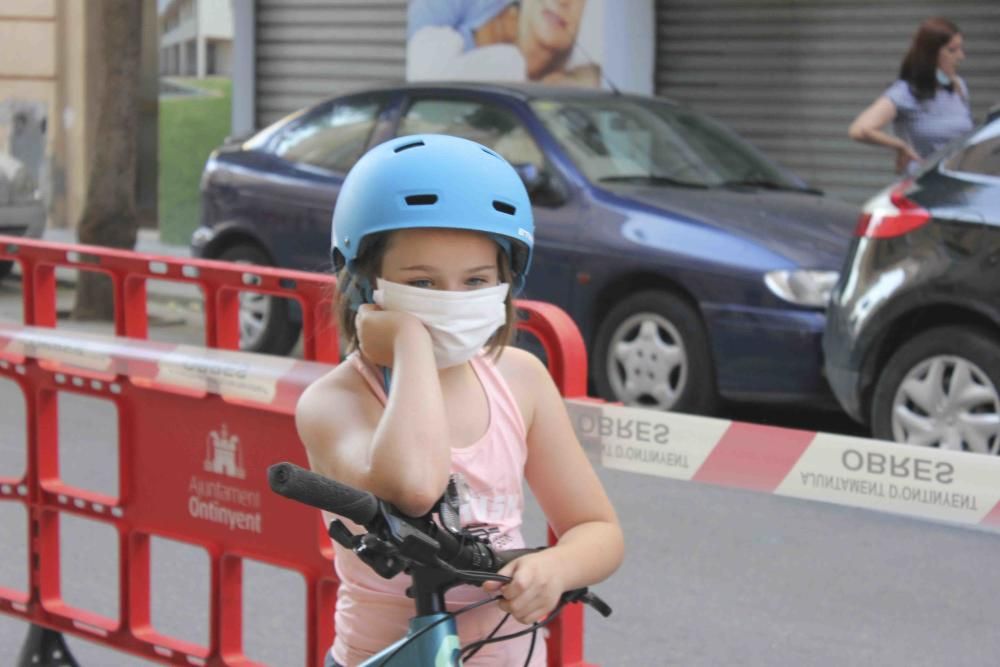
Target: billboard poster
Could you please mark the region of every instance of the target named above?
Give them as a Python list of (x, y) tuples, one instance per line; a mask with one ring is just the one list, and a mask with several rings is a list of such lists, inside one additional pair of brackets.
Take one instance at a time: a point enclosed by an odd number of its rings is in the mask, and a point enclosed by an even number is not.
[(542, 83), (551, 85), (604, 86), (605, 35), (603, 21), (607, 0), (410, 0), (408, 8), (406, 73), (408, 81), (445, 80), (465, 80)]

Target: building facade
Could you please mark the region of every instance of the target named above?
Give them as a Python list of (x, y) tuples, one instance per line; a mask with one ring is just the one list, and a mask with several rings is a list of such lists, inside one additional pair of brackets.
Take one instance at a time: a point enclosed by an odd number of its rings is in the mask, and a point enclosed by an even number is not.
[(233, 13), (231, 0), (164, 0), (161, 4), (158, 21), (160, 38), (160, 71), (161, 75), (201, 77), (216, 75), (230, 76), (232, 69)]
[[(82, 211), (88, 180), (88, 166), (97, 147), (94, 138), (98, 111), (95, 107), (93, 91), (98, 84), (92, 71), (96, 48), (101, 39), (101, 28), (94, 12), (87, 12), (87, 2), (64, 2), (60, 0), (4, 0), (0, 5), (0, 153), (8, 153), (12, 150), (10, 131), (15, 117), (27, 113), (31, 141), (39, 145), (19, 148), (36, 156), (48, 212), (48, 225), (57, 228), (74, 227)], [(136, 38), (141, 40), (140, 124), (137, 199), (141, 224), (155, 225), (156, 213), (157, 98), (158, 90), (156, 71), (157, 56), (155, 0), (141, 0), (143, 21), (141, 32)]]

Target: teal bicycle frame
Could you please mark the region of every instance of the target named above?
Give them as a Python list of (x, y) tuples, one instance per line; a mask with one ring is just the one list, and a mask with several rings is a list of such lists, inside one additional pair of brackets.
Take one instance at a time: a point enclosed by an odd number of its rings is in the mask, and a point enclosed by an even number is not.
[(460, 656), (461, 648), (454, 614), (446, 610), (444, 595), (447, 589), (458, 583), (457, 577), (436, 568), (416, 567), (411, 570), (412, 584), (411, 590), (415, 603), (417, 615), (410, 619), (408, 632), (404, 637), (364, 662), (361, 667), (379, 667), (392, 664), (400, 666), (454, 667), (462, 664)]
[(392, 664), (401, 665), (415, 665), (433, 667), (452, 667), (461, 665), (459, 641), (454, 616), (448, 612), (425, 616), (418, 616), (411, 619), (407, 635), (382, 651), (362, 663), (362, 667), (379, 667)]

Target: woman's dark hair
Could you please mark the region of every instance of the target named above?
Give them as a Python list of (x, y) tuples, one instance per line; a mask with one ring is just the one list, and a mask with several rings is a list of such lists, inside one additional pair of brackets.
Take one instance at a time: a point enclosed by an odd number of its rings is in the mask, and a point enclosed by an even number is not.
[[(344, 285), (345, 289), (339, 293), (336, 305), (336, 316), (341, 340), (346, 353), (358, 349), (358, 340), (355, 322), (356, 311), (351, 309), (349, 299), (344, 296), (353, 292), (358, 281), (364, 279), (374, 288), (377, 277), (381, 275), (383, 258), (387, 250), (393, 232), (385, 232), (365, 237), (354, 264), (355, 274), (350, 274), (345, 267), (337, 274), (338, 286)], [(513, 301), (513, 295), (509, 292), (505, 301), (506, 321), (487, 342), (487, 352), (498, 359), (505, 345), (509, 345), (513, 340), (516, 329), (516, 313)], [(508, 256), (498, 245), (497, 254), (498, 277), (501, 283), (512, 284), (512, 270)]]
[(936, 93), (937, 83), (936, 74), (939, 52), (960, 30), (953, 22), (942, 17), (933, 17), (922, 22), (914, 36), (909, 49), (901, 64), (899, 78), (907, 82), (913, 95), (920, 100), (933, 98)]

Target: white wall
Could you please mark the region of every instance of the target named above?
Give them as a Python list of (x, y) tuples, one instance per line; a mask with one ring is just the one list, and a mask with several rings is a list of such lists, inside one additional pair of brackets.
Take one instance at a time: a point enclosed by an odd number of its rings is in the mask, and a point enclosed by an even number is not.
[(234, 36), (232, 58), (232, 88), (231, 135), (244, 135), (255, 129), (256, 74), (255, 69), (255, 26), (256, 22), (254, 4), (241, 0), (235, 0), (236, 4), (234, 14)]
[(654, 0), (630, 0), (623, 2), (604, 0), (604, 32), (603, 55), (604, 73), (606, 80), (610, 80), (619, 91), (642, 94), (653, 94), (654, 84), (655, 20)]
[(251, 0), (198, 0), (198, 16), (199, 32), (201, 36), (210, 38), (233, 39), (233, 15), (232, 2), (247, 2)]

